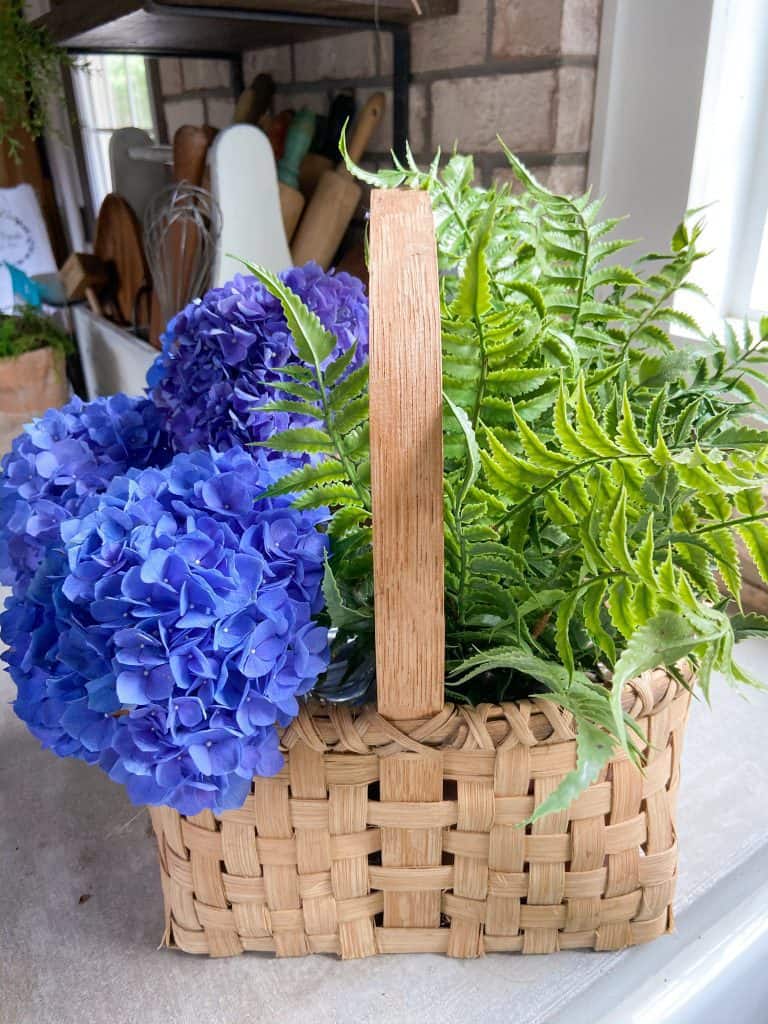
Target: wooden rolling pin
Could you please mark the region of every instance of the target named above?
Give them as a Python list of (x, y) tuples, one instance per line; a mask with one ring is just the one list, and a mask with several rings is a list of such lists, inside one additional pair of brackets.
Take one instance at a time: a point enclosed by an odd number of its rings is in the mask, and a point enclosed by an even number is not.
[[(301, 265), (312, 259), (327, 270), (344, 235), (363, 191), (341, 163), (335, 170), (324, 172), (311, 200), (305, 211), (291, 247), (292, 257), (295, 265)], [(354, 162), (359, 162), (373, 134), (383, 115), (385, 107), (385, 95), (377, 92), (368, 99), (355, 122), (348, 148), (349, 155)]]
[(333, 170), (340, 160), (339, 141), (345, 123), (353, 121), (356, 107), (353, 95), (349, 92), (341, 92), (334, 98), (329, 111), (324, 140), (317, 152), (309, 152), (302, 162), (299, 173), (299, 186), (307, 201), (311, 198), (323, 173), (329, 170)]
[(209, 125), (198, 126), (184, 125), (176, 131), (173, 141), (173, 178), (175, 182), (186, 181), (193, 185), (198, 186), (203, 184), (207, 154), (217, 130)]
[(271, 143), (276, 160), (278, 160), (283, 156), (287, 134), (289, 128), (295, 112), (291, 109), (285, 109), (273, 117), (265, 118), (261, 126)]
[(233, 123), (248, 123), (257, 125), (268, 110), (275, 91), (275, 84), (271, 76), (266, 73), (261, 73), (254, 78), (250, 86), (243, 90), (238, 99), (233, 116)]
[(305, 197), (299, 189), (299, 168), (313, 138), (315, 123), (315, 113), (303, 107), (293, 118), (287, 133), (284, 152), (277, 166), (281, 209), (287, 241), (292, 238), (306, 202)]

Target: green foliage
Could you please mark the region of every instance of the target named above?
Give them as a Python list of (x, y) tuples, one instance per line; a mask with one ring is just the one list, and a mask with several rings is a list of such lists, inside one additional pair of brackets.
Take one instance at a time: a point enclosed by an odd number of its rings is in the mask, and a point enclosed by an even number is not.
[(0, 358), (14, 357), (35, 349), (46, 347), (56, 348), (66, 353), (73, 350), (71, 339), (58, 327), (52, 319), (38, 313), (30, 307), (23, 307), (14, 315), (0, 314)]
[[(578, 765), (536, 815), (564, 807), (598, 775), (616, 743), (639, 759), (621, 697), (624, 682), (646, 669), (691, 660), (705, 696), (714, 670), (733, 683), (754, 683), (733, 661), (734, 640), (768, 633), (768, 620), (727, 611), (729, 597), (739, 605), (741, 580), (735, 539), (741, 537), (768, 582), (768, 527), (762, 488), (768, 469), (768, 435), (753, 384), (768, 382), (763, 364), (768, 322), (756, 334), (726, 326), (723, 337), (707, 336), (673, 304), (701, 253), (697, 246), (702, 226), (688, 218), (675, 231), (669, 252), (653, 254), (629, 267), (611, 261), (629, 243), (609, 237), (618, 222), (598, 220), (600, 202), (551, 194), (505, 149), (522, 191), (476, 188), (471, 158), (454, 155), (442, 169), (438, 157), (426, 172), (411, 160), (373, 176), (346, 162), (352, 173), (378, 187), (406, 186), (428, 191), (434, 206), (439, 252), (445, 407), (445, 558), (446, 636), (450, 696), (475, 703), (538, 694), (569, 709), (578, 729)], [(325, 590), (332, 621), (367, 644), (371, 639), (370, 534), (364, 375), (334, 384), (318, 357), (330, 344), (299, 310), (292, 312), (312, 358), (314, 392), (293, 391), (292, 396), (313, 399), (321, 422), (313, 448), (328, 459), (287, 479), (281, 489), (332, 502), (332, 550)], [(682, 351), (670, 339), (670, 324), (700, 337)], [(288, 310), (287, 290), (262, 276)], [(278, 437), (278, 442), (299, 446), (300, 437)], [(342, 409), (355, 406), (348, 423)]]
[(369, 630), (373, 614), (370, 472), (368, 429), (368, 365), (347, 372), (355, 353), (354, 345), (334, 361), (329, 360), (337, 341), (293, 291), (269, 270), (245, 264), (280, 302), (303, 364), (284, 366), (282, 376), (290, 378), (279, 386), (286, 397), (263, 407), (276, 411), (287, 407), (316, 417), (319, 426), (295, 428), (273, 434), (263, 445), (281, 451), (319, 454), (325, 457), (285, 476), (266, 493), (270, 495), (295, 494), (299, 508), (332, 507), (328, 530), (333, 542), (323, 587), (330, 624), (339, 630), (338, 643), (343, 645), (348, 634), (357, 635), (364, 622)]
[(15, 160), (19, 161), (22, 143), (18, 135), (19, 129), (34, 138), (42, 134), (47, 124), (47, 106), (61, 91), (60, 70), (62, 63), (72, 63), (72, 58), (53, 42), (47, 30), (39, 28), (25, 19), (23, 0), (5, 0), (0, 6), (0, 80), (2, 84), (2, 102), (0, 106), (0, 145), (4, 145)]

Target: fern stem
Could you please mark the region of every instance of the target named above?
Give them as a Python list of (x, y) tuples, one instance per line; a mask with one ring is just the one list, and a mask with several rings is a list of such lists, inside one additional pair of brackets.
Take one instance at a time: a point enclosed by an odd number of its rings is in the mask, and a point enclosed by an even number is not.
[(314, 362), (314, 369), (319, 389), (325, 427), (352, 486), (361, 502), (363, 508), (370, 512), (370, 498), (367, 491), (360, 482), (356, 469), (343, 444), (341, 437), (335, 427), (323, 372), (320, 363)]
[[(568, 468), (540, 488), (532, 492), (522, 501), (506, 511), (496, 522), (497, 527), (504, 525), (507, 521), (541, 497), (573, 474), (601, 463), (635, 459), (650, 459), (650, 454), (625, 453), (602, 456), (597, 456)], [(739, 450), (739, 445), (719, 445), (713, 442), (709, 444), (702, 443), (700, 447), (704, 450), (727, 450), (731, 448)], [(737, 524), (741, 522), (753, 522), (768, 519), (768, 513), (742, 519), (729, 520), (727, 524)], [(689, 450), (687, 446), (670, 446), (670, 453)], [(700, 532), (706, 532), (711, 529), (718, 528), (726, 523), (704, 528)]]
[(599, 456), (574, 465), (556, 476), (545, 485), (529, 494), (524, 500), (508, 510), (496, 523), (497, 527), (504, 525), (508, 520), (533, 503), (537, 499), (575, 473), (600, 463), (617, 461), (629, 459), (648, 459), (650, 455), (642, 454), (618, 454), (620, 455)]
[(628, 335), (624, 343), (622, 352), (623, 356), (627, 354), (630, 344), (642, 329), (654, 321), (658, 312), (676, 292), (687, 275), (696, 256), (696, 249), (688, 253), (683, 264), (683, 272), (678, 274), (673, 285), (662, 294), (654, 305), (639, 319), (634, 328)]
[[(470, 248), (474, 240), (469, 227), (448, 190), (442, 185), (442, 194), (453, 215), (458, 223)], [(492, 275), (489, 275), (489, 284), (494, 293), (495, 298), (499, 301), (503, 303), (503, 296), (499, 288)]]
[(645, 315), (640, 318), (635, 327), (628, 335), (624, 343), (621, 355), (626, 356), (630, 345), (636, 336), (640, 331), (654, 320), (658, 312), (676, 291), (677, 285), (663, 294), (658, 301)]
[(569, 205), (577, 217), (579, 222), (583, 245), (583, 256), (581, 262), (581, 270), (576, 297), (576, 307), (573, 318), (573, 332), (575, 335), (581, 320), (581, 310), (587, 278), (589, 253), (589, 232), (583, 216), (574, 203), (569, 200)]
[[(454, 514), (460, 549), (459, 589), (457, 596), (457, 612), (459, 624), (464, 625), (464, 603), (467, 581), (468, 555), (467, 542), (461, 519), (461, 506), (467, 491), (472, 472), (471, 461), (467, 452), (464, 476), (454, 504)], [(475, 314), (473, 320), (478, 337), (481, 356), (480, 374), (471, 419), (472, 429), (476, 433), (478, 425), (487, 378), (488, 360), (486, 352), (485, 337), (481, 315)]]
[(723, 529), (736, 529), (741, 525), (745, 525), (758, 522), (765, 523), (768, 518), (768, 511), (761, 512), (763, 513), (747, 516), (734, 518), (729, 520), (707, 525), (691, 531), (691, 535), (698, 535), (717, 531)]
[(332, 425), (329, 416), (326, 420), (326, 425), (330, 437), (337, 451), (340, 460), (349, 478), (351, 484), (361, 502), (363, 508), (370, 512), (370, 498), (367, 491), (360, 482), (355, 468), (353, 463), (341, 442), (341, 439)]

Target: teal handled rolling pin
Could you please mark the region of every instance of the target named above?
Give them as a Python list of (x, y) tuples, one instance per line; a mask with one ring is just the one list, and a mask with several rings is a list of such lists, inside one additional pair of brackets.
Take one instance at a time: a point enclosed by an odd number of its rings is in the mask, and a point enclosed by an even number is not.
[(305, 204), (305, 197), (299, 190), (299, 169), (312, 141), (315, 125), (315, 113), (303, 107), (292, 119), (286, 138), (284, 152), (277, 165), (281, 209), (286, 236), (289, 242), (292, 238)]

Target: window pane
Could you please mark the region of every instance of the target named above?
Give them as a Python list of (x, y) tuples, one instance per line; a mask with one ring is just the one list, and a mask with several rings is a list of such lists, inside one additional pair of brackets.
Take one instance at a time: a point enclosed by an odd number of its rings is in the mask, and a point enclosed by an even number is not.
[(752, 290), (750, 305), (752, 310), (764, 314), (768, 314), (768, 217), (763, 230), (761, 247)]
[(94, 207), (98, 209), (104, 197), (112, 188), (111, 171), (109, 163), (109, 140), (114, 129), (131, 126), (138, 127), (155, 134), (149, 90), (147, 67), (143, 56), (110, 54), (89, 56), (85, 67), (74, 71), (78, 113), (81, 125)]
[(131, 115), (127, 89), (127, 79), (124, 56), (116, 58), (108, 59), (107, 67), (109, 90), (112, 99), (114, 115), (113, 127), (122, 127), (131, 124)]
[(154, 130), (149, 90), (147, 69), (144, 59), (138, 56), (129, 56), (125, 58), (126, 63), (127, 79), (134, 119), (132, 123), (150, 132)]

